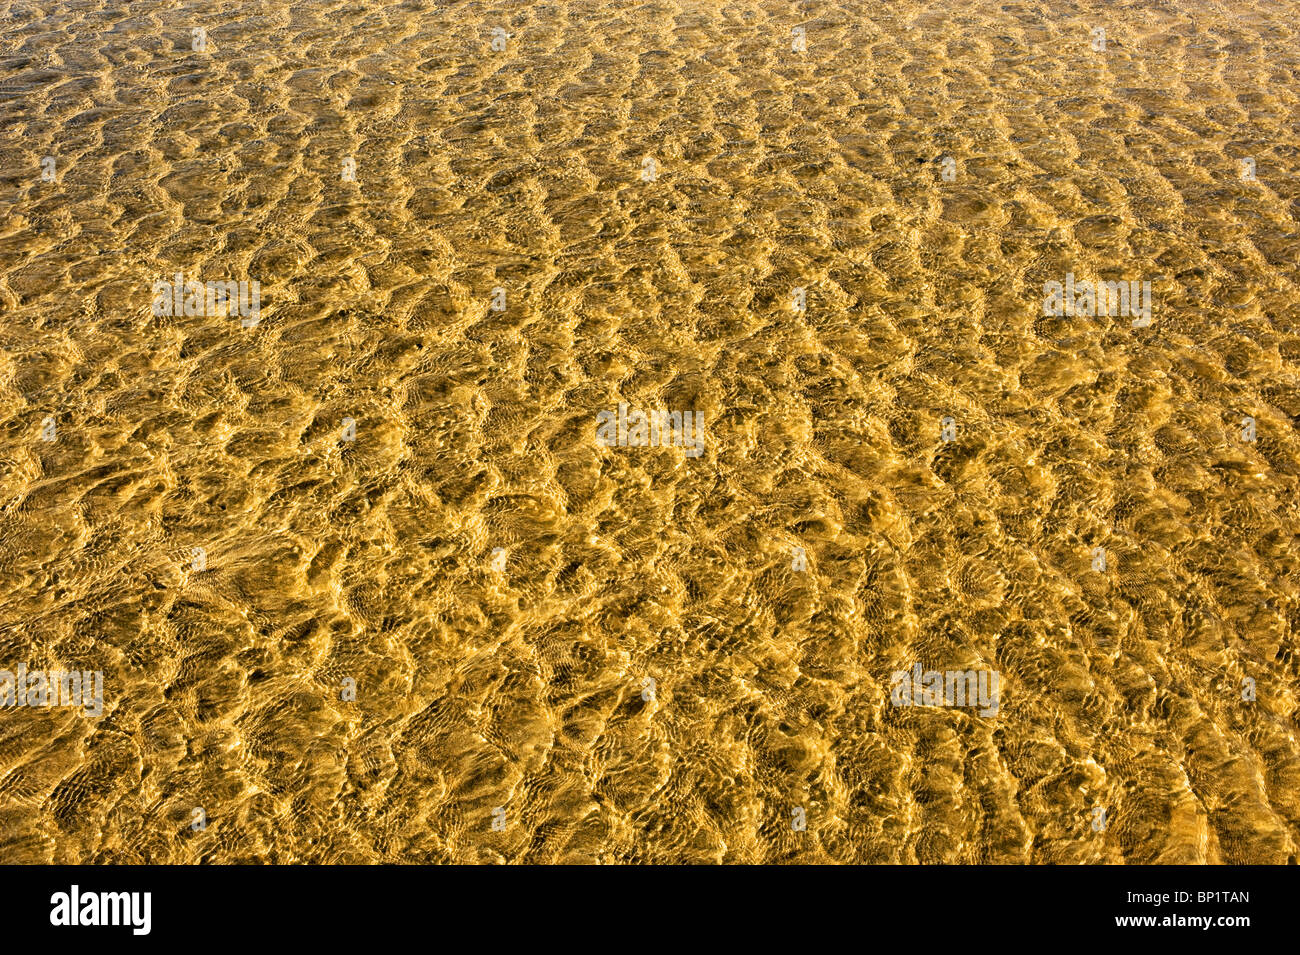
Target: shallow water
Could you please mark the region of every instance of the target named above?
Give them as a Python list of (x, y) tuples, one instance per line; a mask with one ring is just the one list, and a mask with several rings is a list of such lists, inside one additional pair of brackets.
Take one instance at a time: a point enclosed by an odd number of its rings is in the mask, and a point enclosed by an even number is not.
[[(0, 668), (102, 670), (103, 717), (64, 707), (0, 709), (0, 862), (1294, 862), (1300, 837), (1300, 504), (1300, 297), (1299, 4), (914, 2), (200, 3), (0, 2)], [(998, 672), (998, 711), (892, 705), (891, 674), (922, 669)], [(1067, 278), (1151, 282), (1152, 318), (1044, 315), (1044, 285)], [(601, 444), (597, 414), (631, 408), (702, 413), (704, 451)], [(154, 315), (154, 280), (258, 281), (257, 323), (230, 314)]]

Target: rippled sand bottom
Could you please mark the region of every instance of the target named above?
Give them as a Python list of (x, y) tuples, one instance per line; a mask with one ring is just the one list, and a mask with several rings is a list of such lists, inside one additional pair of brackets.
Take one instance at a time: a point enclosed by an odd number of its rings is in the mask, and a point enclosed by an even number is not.
[[(0, 709), (0, 862), (1294, 862), (1300, 837), (1300, 504), (1298, 2), (694, 2), (443, 3), (0, 1), (0, 668), (102, 670), (105, 711), (95, 720), (66, 707)], [(1154, 319), (1043, 315), (1044, 284), (1066, 278), (1151, 281)], [(891, 674), (914, 667), (1000, 674), (998, 710), (891, 705)], [(260, 322), (222, 314), (154, 315), (152, 282), (181, 272), (187, 280), (260, 282)], [(705, 448), (603, 446), (596, 416), (628, 409), (701, 412)]]

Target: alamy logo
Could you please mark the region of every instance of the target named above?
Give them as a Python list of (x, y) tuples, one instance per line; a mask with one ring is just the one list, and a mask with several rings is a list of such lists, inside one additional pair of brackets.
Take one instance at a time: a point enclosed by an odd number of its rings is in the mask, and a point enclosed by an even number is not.
[(999, 708), (999, 690), (1000, 674), (996, 671), (922, 671), (921, 663), (916, 663), (911, 671), (894, 671), (891, 676), (891, 701), (895, 706), (980, 707), (979, 716), (997, 715)]
[(153, 316), (158, 317), (183, 316), (233, 317), (237, 314), (242, 318), (241, 325), (247, 328), (256, 326), (260, 320), (260, 283), (256, 281), (210, 281), (206, 283), (185, 280), (183, 273), (176, 273), (173, 280), (160, 279), (153, 282)]
[(1099, 315), (1133, 317), (1132, 327), (1145, 327), (1151, 325), (1152, 311), (1151, 281), (1094, 282), (1087, 280), (1076, 281), (1072, 272), (1067, 274), (1065, 282), (1049, 281), (1044, 284), (1043, 315), (1052, 317), (1071, 316), (1095, 317)]
[(597, 440), (607, 447), (653, 447), (682, 446), (686, 456), (694, 458), (703, 454), (702, 434), (704, 418), (700, 412), (675, 412), (653, 411), (648, 414), (630, 407), (621, 401), (617, 411), (602, 411), (597, 414)]
[(100, 717), (103, 713), (103, 671), (28, 671), (25, 664), (19, 664), (15, 672), (0, 669), (0, 707), (29, 707), (82, 706), (87, 716)]
[(55, 926), (131, 926), (135, 935), (148, 935), (151, 930), (151, 892), (89, 892), (82, 894), (78, 885), (73, 884), (69, 893), (59, 892), (51, 896), (52, 909), (49, 922)]

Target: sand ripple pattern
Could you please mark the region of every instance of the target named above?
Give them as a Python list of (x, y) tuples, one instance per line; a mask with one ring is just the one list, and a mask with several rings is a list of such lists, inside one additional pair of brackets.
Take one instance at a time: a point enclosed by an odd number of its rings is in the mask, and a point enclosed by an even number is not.
[[(1192, 2), (495, 2), (0, 0), (0, 667), (103, 669), (106, 712), (96, 721), (62, 709), (0, 711), (0, 862), (1295, 862), (1300, 833), (1300, 436), (1300, 111), (1299, 4)], [(1151, 279), (1156, 321), (1042, 316), (1042, 283), (1067, 274)], [(912, 665), (1002, 672), (1001, 712), (890, 706), (889, 673)], [(594, 415), (618, 405), (703, 411), (707, 452), (598, 446)], [(151, 282), (172, 275), (261, 281), (262, 322), (151, 314)], [(1240, 440), (1241, 416), (1257, 418), (1258, 441)]]

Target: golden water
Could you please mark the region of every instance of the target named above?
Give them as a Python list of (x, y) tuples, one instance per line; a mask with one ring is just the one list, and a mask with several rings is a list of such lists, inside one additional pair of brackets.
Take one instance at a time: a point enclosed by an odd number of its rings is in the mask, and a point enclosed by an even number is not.
[[(481, 2), (0, 0), (0, 668), (103, 670), (104, 716), (58, 707), (0, 709), (0, 862), (1294, 862), (1300, 837), (1300, 504), (1300, 274), (1300, 2), (1126, 2)], [(1043, 316), (1043, 285), (1066, 276), (1152, 281), (1155, 320)], [(1000, 672), (1000, 712), (891, 706), (890, 674), (913, 667)], [(703, 413), (705, 452), (599, 445), (595, 416), (619, 406)], [(197, 281), (260, 281), (261, 321), (152, 313), (152, 282), (179, 272)]]

